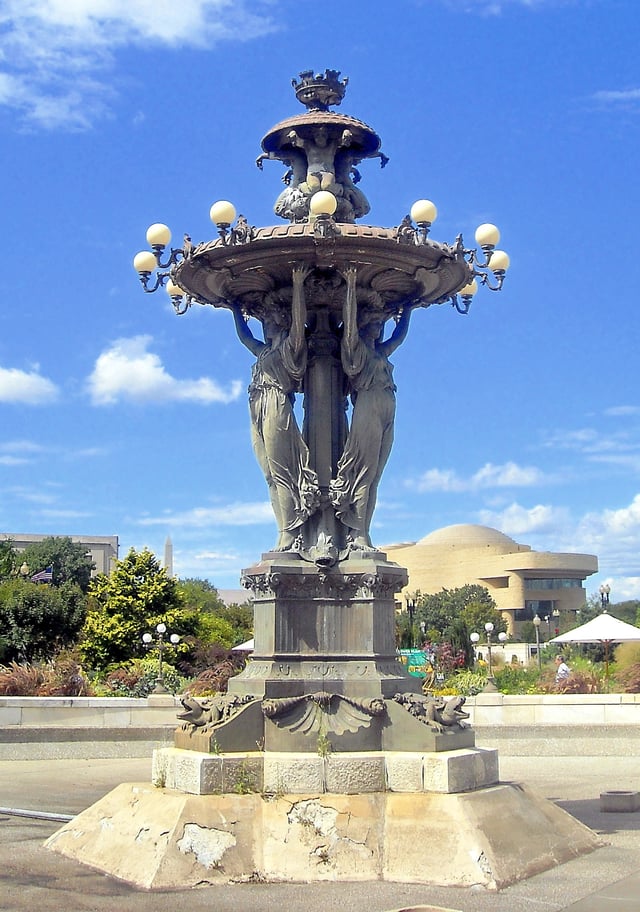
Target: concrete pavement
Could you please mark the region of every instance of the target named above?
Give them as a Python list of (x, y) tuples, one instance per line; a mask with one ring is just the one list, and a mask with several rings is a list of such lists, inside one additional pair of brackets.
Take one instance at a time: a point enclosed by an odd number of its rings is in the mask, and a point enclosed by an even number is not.
[[(590, 854), (494, 894), (479, 888), (451, 888), (385, 883), (272, 884), (250, 883), (183, 891), (146, 893), (43, 849), (42, 844), (61, 824), (0, 814), (0, 911), (13, 912), (63, 909), (67, 912), (119, 912), (123, 907), (132, 912), (198, 912), (202, 910), (257, 912), (283, 908), (290, 912), (346, 912), (374, 912), (430, 906), (470, 912), (640, 912), (640, 813), (601, 813), (599, 795), (606, 790), (637, 790), (640, 786), (640, 767), (637, 757), (500, 757), (501, 780), (526, 782), (603, 836), (610, 844)], [(88, 806), (122, 781), (150, 781), (151, 759), (0, 761), (0, 807), (74, 814)]]

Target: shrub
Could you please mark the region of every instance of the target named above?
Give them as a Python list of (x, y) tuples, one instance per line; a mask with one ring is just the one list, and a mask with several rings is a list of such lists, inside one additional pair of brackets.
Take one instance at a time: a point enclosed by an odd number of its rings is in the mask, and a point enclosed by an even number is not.
[[(120, 666), (113, 666), (97, 678), (95, 686), (103, 697), (108, 695), (140, 698), (147, 697), (154, 689), (157, 683), (159, 671), (159, 663), (156, 657), (149, 656), (143, 659), (134, 659)], [(163, 682), (168, 691), (174, 694), (184, 692), (188, 680), (181, 676), (177, 670), (167, 663), (163, 661)]]
[(22, 663), (12, 662), (7, 666), (0, 666), (0, 695), (7, 696), (78, 696), (91, 694), (90, 686), (73, 654), (64, 654), (47, 663)]
[(25, 663), (10, 662), (8, 666), (0, 666), (0, 695), (7, 696), (38, 696), (40, 688), (45, 680), (44, 666)]
[(630, 641), (617, 646), (615, 650), (615, 659), (616, 669), (622, 671), (640, 663), (640, 642), (636, 642)]
[(92, 695), (90, 684), (74, 651), (66, 651), (61, 653), (51, 662), (47, 666), (48, 677), (41, 689), (40, 696), (87, 696)]
[(594, 671), (587, 671), (577, 670), (572, 672), (568, 678), (556, 684), (555, 680), (548, 692), (566, 694), (593, 694), (602, 692), (603, 688), (600, 676)]
[(237, 658), (229, 653), (225, 658), (221, 658), (216, 664), (202, 671), (188, 686), (188, 692), (194, 696), (208, 696), (220, 692), (226, 692), (228, 688), (228, 680), (239, 672), (244, 664), (244, 659)]
[(496, 671), (495, 675), (496, 685), (499, 691), (506, 694), (519, 694), (534, 693), (538, 691), (541, 683), (541, 675), (537, 668), (527, 667), (517, 665), (505, 664)]
[(442, 696), (449, 695), (456, 695), (473, 696), (482, 691), (487, 682), (487, 678), (485, 674), (465, 669), (457, 672), (449, 676), (444, 686), (431, 691), (433, 694)]
[(640, 693), (640, 662), (637, 662), (621, 670), (617, 670), (615, 676), (615, 681), (624, 693)]

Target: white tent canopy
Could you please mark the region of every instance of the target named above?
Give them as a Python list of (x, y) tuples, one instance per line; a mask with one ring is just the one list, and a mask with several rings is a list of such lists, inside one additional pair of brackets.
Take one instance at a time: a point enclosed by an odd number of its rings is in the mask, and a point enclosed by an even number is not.
[(254, 640), (253, 638), (234, 647), (233, 647), (231, 651), (236, 652), (252, 652), (254, 649)]
[(640, 641), (640, 628), (619, 620), (605, 611), (594, 619), (574, 629), (553, 638), (549, 642), (558, 644), (581, 643), (619, 643), (629, 641)]
[(640, 641), (640, 628), (622, 621), (604, 611), (603, 613), (585, 624), (549, 640), (550, 643), (562, 644), (577, 643), (600, 643), (604, 645), (605, 672), (607, 679), (609, 674), (609, 654), (611, 644), (634, 641)]

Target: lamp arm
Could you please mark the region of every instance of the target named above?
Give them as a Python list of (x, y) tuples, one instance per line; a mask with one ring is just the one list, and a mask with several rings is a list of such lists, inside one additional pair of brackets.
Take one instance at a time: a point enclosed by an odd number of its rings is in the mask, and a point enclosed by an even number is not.
[(179, 258), (184, 258), (184, 252), (183, 248), (171, 248), (168, 260), (164, 263), (161, 262), (161, 258), (164, 248), (158, 245), (154, 245), (152, 249), (156, 257), (157, 264), (159, 269), (166, 269), (179, 262)]

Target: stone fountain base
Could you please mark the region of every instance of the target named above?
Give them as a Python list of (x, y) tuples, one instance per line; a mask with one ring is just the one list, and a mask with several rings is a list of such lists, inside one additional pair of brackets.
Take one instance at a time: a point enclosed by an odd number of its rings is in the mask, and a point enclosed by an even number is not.
[(497, 751), (465, 748), (437, 753), (379, 752), (322, 756), (254, 753), (218, 756), (171, 748), (155, 752), (154, 785), (123, 783), (48, 839), (46, 847), (123, 880), (147, 889), (189, 888), (197, 886), (250, 881), (287, 882), (382, 880), (456, 886), (482, 885), (496, 890), (593, 850), (603, 844), (594, 833), (558, 807), (521, 784), (498, 782)]

